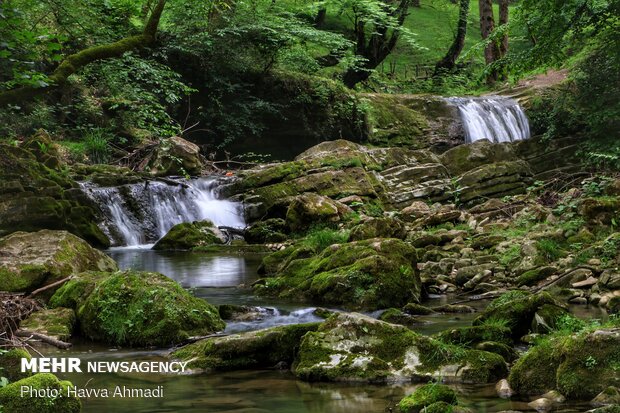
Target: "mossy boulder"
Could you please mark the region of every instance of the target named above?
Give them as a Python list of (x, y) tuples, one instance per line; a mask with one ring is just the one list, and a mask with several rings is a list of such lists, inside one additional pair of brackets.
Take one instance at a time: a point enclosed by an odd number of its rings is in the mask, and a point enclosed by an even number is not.
[(255, 284), (255, 291), (260, 294), (307, 300), (318, 303), (368, 309), (378, 309), (404, 305), (409, 302), (419, 300), (421, 284), (416, 264), (416, 250), (399, 239), (372, 239), (350, 243), (330, 245), (317, 255), (313, 255), (311, 250), (307, 255), (301, 250), (291, 247), (277, 253), (279, 259), (268, 267), (277, 272)]
[(15, 292), (28, 292), (73, 274), (91, 270), (96, 271), (117, 271), (117, 265), (113, 260), (103, 253), (93, 248), (85, 241), (66, 231), (42, 230), (34, 233), (16, 232), (0, 239), (0, 290)]
[(174, 281), (161, 274), (156, 273), (127, 271), (112, 273), (83, 273), (61, 287), (50, 300), (50, 306), (74, 308), (82, 334), (91, 339), (117, 345), (144, 346), (167, 346), (180, 343), (189, 337), (209, 334), (223, 329), (225, 325), (221, 319), (217, 309), (201, 299), (194, 297)]
[(560, 336), (541, 342), (533, 347), (521, 358), (515, 364), (508, 379), (512, 388), (520, 394), (527, 395), (540, 394), (550, 390), (556, 390), (569, 399), (589, 400), (610, 386), (620, 386), (620, 379), (617, 370), (620, 360), (620, 332), (616, 329), (603, 329), (591, 332), (584, 332), (567, 336)]
[(434, 313), (435, 311), (430, 308), (427, 307), (416, 303), (407, 303), (402, 309), (403, 312), (410, 315), (429, 315)]
[[(0, 389), (0, 404), (6, 413), (29, 413), (33, 412), (42, 413), (77, 413), (81, 411), (81, 401), (76, 397), (68, 394), (67, 389), (73, 386), (71, 382), (67, 381), (60, 381), (57, 377), (52, 374), (46, 373), (40, 373), (30, 377), (11, 383)], [(22, 387), (26, 387), (35, 391), (59, 391), (59, 397), (29, 397), (27, 394), (22, 397), (21, 392)]]
[(173, 226), (164, 237), (163, 237), (154, 245), (153, 249), (158, 250), (189, 250), (194, 248), (217, 244), (223, 244), (224, 240), (224, 236), (219, 230), (211, 221), (206, 220), (187, 223), (183, 223)]
[(581, 215), (583, 215), (589, 225), (611, 225), (613, 221), (620, 216), (620, 198), (616, 197), (601, 197), (599, 198), (587, 198), (582, 201), (579, 206), (579, 211)]
[(285, 234), (288, 232), (288, 228), (284, 219), (278, 218), (272, 218), (263, 221), (259, 221), (255, 223), (245, 232), (244, 237), (248, 243), (253, 244), (275, 243), (284, 241), (289, 237)]
[(20, 348), (14, 348), (0, 354), (0, 377), (6, 377), (11, 382), (18, 381), (31, 375), (27, 372), (23, 373), (21, 371), (21, 362), (22, 358), (29, 360), (31, 359), (30, 353), (24, 349)]
[(440, 156), (441, 161), (453, 176), (457, 176), (484, 165), (507, 161), (516, 161), (518, 158), (511, 145), (503, 143), (498, 144), (485, 140), (480, 140), (471, 144), (465, 145), (460, 145), (447, 151)]
[(51, 309), (44, 309), (33, 313), (20, 323), (20, 328), (31, 332), (35, 332), (49, 336), (57, 339), (63, 341), (69, 340), (72, 334), (76, 320), (75, 310), (68, 308), (58, 307)]
[[(456, 405), (458, 402), (456, 392), (448, 386), (436, 383), (430, 383), (422, 386), (418, 388), (410, 395), (402, 399), (398, 404), (401, 413), (419, 413), (425, 408), (439, 402), (442, 402), (448, 405)], [(443, 410), (435, 410), (439, 412)], [(444, 409), (443, 411), (449, 411)]]
[[(516, 340), (530, 332), (533, 320), (538, 316), (543, 318), (544, 323), (551, 326), (555, 324), (556, 320), (560, 317), (568, 313), (551, 295), (545, 292), (536, 294), (531, 294), (524, 292), (509, 292), (496, 299), (487, 307), (483, 313), (474, 320), (473, 325), (483, 325), (490, 320), (504, 320), (505, 324), (510, 330), (512, 334), (512, 338)], [(541, 310), (545, 307), (544, 311)]]
[(381, 217), (377, 218), (371, 218), (355, 226), (351, 229), (350, 238), (353, 241), (374, 238), (392, 238), (403, 239), (406, 237), (407, 233), (404, 223), (398, 219), (387, 217)]
[(299, 378), (310, 381), (344, 381), (380, 383), (387, 382), (427, 381), (433, 378), (465, 383), (485, 383), (492, 382), (504, 376), (508, 372), (503, 358), (495, 354), (446, 345), (436, 340), (416, 333), (402, 326), (388, 323), (355, 313), (338, 313), (326, 320), (316, 332), (310, 332), (304, 336), (293, 371)]
[(0, 237), (18, 231), (37, 231), (43, 229), (66, 230), (86, 240), (93, 245), (107, 247), (111, 242), (96, 224), (98, 207), (92, 203), (80, 189), (78, 185), (66, 172), (53, 169), (39, 162), (31, 152), (22, 148), (0, 144)]
[(148, 165), (148, 169), (152, 175), (160, 176), (181, 175), (199, 175), (204, 165), (199, 146), (180, 137), (170, 137), (161, 141), (155, 151), (153, 156)]
[(383, 312), (379, 317), (380, 320), (390, 323), (403, 325), (408, 327), (412, 327), (421, 323), (421, 322), (411, 315), (407, 314), (400, 310), (395, 308), (390, 308)]
[(269, 368), (285, 363), (289, 367), (295, 358), (303, 336), (308, 332), (317, 330), (321, 323), (309, 323), (296, 325), (281, 326), (255, 331), (202, 340), (184, 347), (172, 353), (172, 357), (189, 362), (189, 368), (200, 369), (207, 371), (220, 371)]
[(289, 228), (294, 232), (300, 232), (313, 226), (320, 225), (333, 226), (342, 220), (344, 216), (353, 212), (350, 208), (343, 204), (327, 197), (312, 193), (306, 193), (295, 197), (289, 206), (286, 215), (286, 222)]
[(490, 198), (501, 198), (505, 196), (514, 195), (525, 193), (528, 186), (532, 179), (532, 173), (528, 164), (524, 161), (520, 160), (518, 161), (504, 161), (480, 166), (464, 173), (457, 178), (455, 183), (458, 189), (459, 201), (463, 204), (470, 205), (488, 200)]
[(435, 335), (434, 337), (445, 343), (468, 347), (473, 347), (479, 343), (490, 341), (508, 345), (512, 344), (511, 333), (510, 329), (501, 325), (496, 325), (488, 323), (484, 325), (463, 327), (445, 330)]

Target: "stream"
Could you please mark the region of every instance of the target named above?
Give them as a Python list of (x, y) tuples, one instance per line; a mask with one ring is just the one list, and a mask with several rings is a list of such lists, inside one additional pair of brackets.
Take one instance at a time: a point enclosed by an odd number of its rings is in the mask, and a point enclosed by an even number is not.
[[(308, 413), (395, 412), (398, 401), (419, 386), (414, 384), (380, 385), (333, 383), (309, 383), (297, 380), (289, 371), (263, 370), (246, 371), (193, 375), (138, 374), (67, 374), (59, 376), (70, 380), (76, 385), (111, 389), (118, 385), (130, 387), (153, 388), (163, 386), (164, 398), (93, 398), (83, 399), (83, 413), (115, 412), (120, 413), (175, 412), (194, 413), (203, 412), (268, 413)], [(278, 325), (319, 321), (312, 313), (315, 307), (254, 296), (248, 287), (257, 277), (257, 269), (261, 259), (261, 255), (215, 255), (179, 252), (162, 252), (137, 248), (114, 248), (107, 252), (124, 269), (158, 271), (176, 280), (184, 287), (213, 304), (234, 304), (259, 306), (268, 310), (262, 320), (249, 322), (232, 322), (227, 325), (226, 332), (249, 331)], [(454, 385), (462, 405), (481, 413), (508, 410), (532, 411), (527, 405), (528, 400), (504, 400), (496, 396), (494, 385)], [(85, 361), (135, 361), (164, 359), (165, 350), (143, 350), (110, 348), (87, 341), (77, 340), (71, 350), (62, 352), (63, 357), (76, 356)], [(437, 314), (420, 318), (426, 322), (415, 329), (422, 334), (431, 334), (445, 329), (468, 325), (476, 314)], [(579, 316), (600, 317), (599, 311), (582, 307), (574, 307)], [(584, 412), (589, 406), (576, 404), (556, 411), (565, 412)], [(450, 302), (450, 297), (433, 297), (425, 305), (433, 306)], [(472, 303), (482, 309), (486, 304), (481, 301)], [(53, 349), (48, 354), (61, 352)]]

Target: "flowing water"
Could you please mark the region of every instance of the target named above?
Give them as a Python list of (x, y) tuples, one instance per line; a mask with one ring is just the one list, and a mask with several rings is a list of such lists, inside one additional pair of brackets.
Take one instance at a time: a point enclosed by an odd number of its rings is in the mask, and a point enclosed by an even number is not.
[(219, 199), (217, 193), (218, 179), (200, 178), (191, 180), (180, 180), (178, 184), (156, 181), (150, 181), (113, 187), (102, 187), (89, 183), (81, 183), (82, 190), (100, 207), (103, 217), (100, 226), (115, 246), (135, 246), (153, 243), (165, 235), (172, 226), (184, 222), (211, 220), (215, 225), (241, 228), (245, 227), (242, 205), (226, 200)]
[(448, 98), (448, 102), (457, 107), (462, 120), (466, 135), (467, 142), (471, 143), (484, 138), (496, 143), (505, 142), (512, 142), (530, 138), (530, 129), (528, 120), (522, 107), (514, 99), (496, 96), (491, 97), (476, 97), (468, 98), (458, 97)]
[[(164, 389), (164, 398), (150, 399), (89, 398), (83, 400), (83, 413), (99, 413), (104, 412), (127, 413), (177, 412), (182, 413), (347, 413), (354, 412), (377, 413), (397, 411), (394, 407), (402, 397), (412, 392), (418, 385), (410, 384), (384, 385), (329, 383), (308, 383), (297, 380), (291, 373), (273, 370), (244, 371), (195, 375), (135, 374), (67, 374), (63, 376), (79, 386), (88, 384), (89, 388), (113, 388), (118, 385), (136, 388), (155, 388), (161, 385)], [(183, 252), (161, 252), (144, 249), (116, 248), (107, 252), (118, 262), (120, 267), (161, 272), (176, 280), (199, 296), (214, 304), (239, 304), (259, 307), (265, 310), (262, 319), (249, 322), (229, 322), (226, 329), (229, 333), (259, 329), (279, 325), (315, 321), (320, 320), (312, 314), (314, 308), (302, 304), (254, 296), (248, 287), (256, 278), (261, 255), (214, 255)], [(70, 351), (50, 350), (65, 356), (75, 355), (85, 361), (141, 361), (162, 360), (165, 354), (164, 350), (135, 350), (111, 348), (85, 341), (77, 341)], [(458, 393), (460, 402), (477, 413), (511, 410), (528, 411), (527, 400), (504, 400), (497, 397), (493, 385), (466, 386), (458, 385), (453, 387)], [(476, 314), (436, 314), (420, 318), (424, 323), (414, 328), (418, 333), (431, 334), (447, 329), (468, 325)], [(425, 304), (430, 306), (444, 304), (455, 299), (438, 295)], [(588, 409), (582, 405), (570, 405), (559, 411), (570, 412), (582, 412)], [(583, 307), (578, 307), (583, 315), (598, 316)], [(474, 306), (485, 307), (485, 302), (473, 302)]]

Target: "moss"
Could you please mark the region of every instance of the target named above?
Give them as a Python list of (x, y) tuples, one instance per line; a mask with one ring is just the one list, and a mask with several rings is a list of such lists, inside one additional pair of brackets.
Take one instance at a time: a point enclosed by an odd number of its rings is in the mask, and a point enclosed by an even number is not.
[(452, 413), (455, 411), (454, 406), (448, 403), (441, 401), (440, 402), (436, 402), (426, 407), (422, 412), (425, 413)]
[(416, 303), (408, 303), (403, 307), (402, 311), (406, 313), (412, 315), (427, 315), (435, 313), (432, 309)]
[(379, 318), (380, 320), (394, 324), (398, 324), (411, 327), (416, 325), (420, 323), (416, 318), (410, 315), (405, 313), (398, 309), (394, 308), (390, 308), (383, 312)]
[(518, 353), (514, 350), (512, 346), (502, 343), (495, 342), (491, 341), (485, 341), (479, 343), (474, 346), (475, 349), (488, 352), (497, 354), (501, 356), (506, 362), (511, 363), (519, 357)]
[(20, 328), (54, 337), (62, 341), (66, 341), (70, 339), (76, 319), (74, 309), (58, 307), (59, 308), (41, 310), (33, 313), (26, 319), (20, 323)]
[(188, 361), (191, 368), (198, 368), (213, 371), (222, 371), (244, 369), (271, 368), (277, 364), (283, 362), (289, 365), (293, 362), (303, 336), (307, 333), (318, 330), (320, 323), (303, 324), (274, 327), (268, 329), (203, 340), (184, 347), (174, 352), (172, 357)]
[(153, 249), (158, 250), (187, 250), (208, 245), (223, 243), (222, 239), (216, 234), (214, 224), (210, 221), (201, 221), (199, 222), (183, 223), (175, 225), (169, 230), (167, 234), (156, 243)]
[(474, 346), (479, 343), (487, 341), (491, 341), (504, 344), (512, 344), (510, 329), (504, 326), (498, 325), (492, 325), (486, 324), (484, 325), (458, 328), (444, 331), (434, 336), (438, 339), (446, 343), (464, 346)]
[(247, 242), (251, 244), (257, 244), (281, 242), (288, 238), (286, 234), (288, 229), (284, 220), (279, 218), (273, 218), (255, 223), (245, 232), (244, 237)]
[(23, 373), (21, 371), (21, 360), (22, 358), (30, 360), (31, 356), (29, 352), (24, 349), (18, 348), (14, 348), (4, 352), (0, 352), (0, 377), (6, 377), (11, 382), (20, 380), (29, 376), (29, 372)]
[(70, 306), (76, 310), (81, 332), (89, 338), (113, 344), (139, 346), (166, 346), (181, 342), (190, 336), (203, 335), (223, 329), (225, 325), (219, 316), (217, 309), (201, 299), (194, 297), (172, 280), (158, 273), (136, 272), (127, 271), (114, 273), (89, 273), (67, 283), (56, 292), (50, 301), (51, 305), (59, 305)]
[(553, 267), (543, 266), (545, 267), (539, 267), (525, 272), (518, 277), (516, 284), (519, 286), (530, 286), (535, 284), (545, 279), (557, 271), (557, 268)]
[(491, 319), (498, 320), (505, 320), (507, 327), (511, 330), (513, 339), (518, 339), (529, 332), (533, 321), (537, 312), (545, 305), (555, 306), (559, 310), (555, 313), (558, 317), (562, 313), (567, 313), (567, 311), (562, 309), (554, 299), (547, 292), (532, 295), (514, 292), (509, 292), (492, 302), (479, 317), (474, 320), (473, 325), (481, 325)]
[[(402, 326), (387, 323), (354, 313), (342, 313), (331, 316), (317, 331), (304, 336), (294, 368), (295, 375), (305, 380), (316, 381), (350, 381), (383, 382), (391, 380), (427, 380), (432, 377), (463, 381), (469, 383), (487, 383), (501, 378), (507, 372), (504, 360), (499, 355), (449, 345), (416, 333)], [(458, 376), (451, 376), (453, 370), (463, 372)]]
[(0, 265), (0, 290), (21, 292), (34, 290), (44, 284), (48, 284), (70, 275), (90, 270), (112, 271), (117, 269), (116, 263), (105, 254), (91, 247), (83, 240), (65, 231), (42, 230), (34, 233), (17, 232), (0, 239), (0, 249), (5, 253)]
[(372, 218), (353, 227), (351, 231), (350, 239), (354, 241), (359, 240), (375, 238), (393, 238), (404, 239), (406, 235), (406, 229), (403, 222), (393, 218), (382, 217), (378, 218)]
[[(67, 381), (60, 381), (53, 374), (41, 373), (9, 384), (3, 388), (0, 388), (0, 403), (7, 413), (28, 413), (32, 412), (43, 413), (78, 413), (81, 409), (81, 403), (79, 399), (68, 395), (67, 388), (72, 387), (71, 383)], [(21, 391), (22, 386), (39, 390), (56, 390), (60, 391), (60, 397), (21, 397)]]
[[(445, 385), (435, 383), (431, 383), (420, 387), (415, 390), (414, 393), (402, 399), (399, 403), (399, 408), (402, 413), (417, 413), (426, 407), (442, 401), (448, 405), (456, 405), (458, 402), (455, 391)], [(434, 410), (437, 411), (452, 411), (450, 410)]]

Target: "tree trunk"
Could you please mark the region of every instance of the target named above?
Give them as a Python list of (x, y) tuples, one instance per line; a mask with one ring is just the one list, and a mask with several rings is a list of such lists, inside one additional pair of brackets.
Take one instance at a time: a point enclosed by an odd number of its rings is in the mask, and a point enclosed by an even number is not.
[[(391, 34), (388, 34), (389, 30), (387, 27), (375, 27), (367, 43), (366, 40), (366, 29), (363, 20), (356, 23), (356, 54), (365, 58), (366, 61), (361, 68), (353, 68), (348, 70), (343, 77), (343, 81), (347, 87), (352, 88), (358, 83), (366, 80), (370, 77), (372, 70), (379, 66), (384, 59), (389, 55), (396, 45), (399, 38), (400, 34), (398, 29), (392, 29)], [(399, 6), (393, 11), (392, 15), (397, 21), (398, 27), (402, 27), (407, 16), (407, 12), (412, 0), (400, 0)]]
[(320, 8), (317, 13), (317, 14), (315, 18), (314, 24), (316, 28), (321, 28), (325, 22), (326, 16), (327, 11), (326, 8)]
[(142, 34), (128, 37), (113, 43), (91, 47), (74, 54), (66, 57), (52, 73), (48, 78), (51, 82), (51, 85), (47, 87), (39, 87), (25, 86), (3, 92), (0, 93), (0, 107), (30, 99), (50, 91), (61, 86), (67, 81), (68, 77), (76, 72), (83, 67), (93, 62), (109, 58), (120, 57), (125, 53), (140, 47), (144, 47), (153, 44), (155, 41), (160, 19), (166, 4), (166, 0), (159, 0), (155, 6), (146, 24)]
[[(480, 27), (483, 40), (487, 40), (495, 28), (495, 24), (492, 5), (492, 0), (479, 0)], [(484, 54), (485, 56), (485, 61), (487, 65), (492, 65), (497, 59), (499, 55), (499, 51), (496, 42), (491, 41), (485, 48)], [(492, 70), (487, 77), (487, 83), (494, 83), (497, 79), (497, 74), (495, 70)]]
[(436, 64), (435, 71), (436, 76), (440, 70), (452, 70), (455, 66), (456, 62), (464, 47), (467, 30), (468, 19), (470, 0), (460, 0), (459, 20), (458, 21), (457, 32), (452, 44), (449, 49), (445, 57)]
[[(508, 24), (509, 18), (509, 0), (499, 0), (499, 22), (500, 26)], [(504, 57), (508, 51), (509, 43), (508, 33), (506, 32), (503, 36), (499, 47), (500, 57)]]

